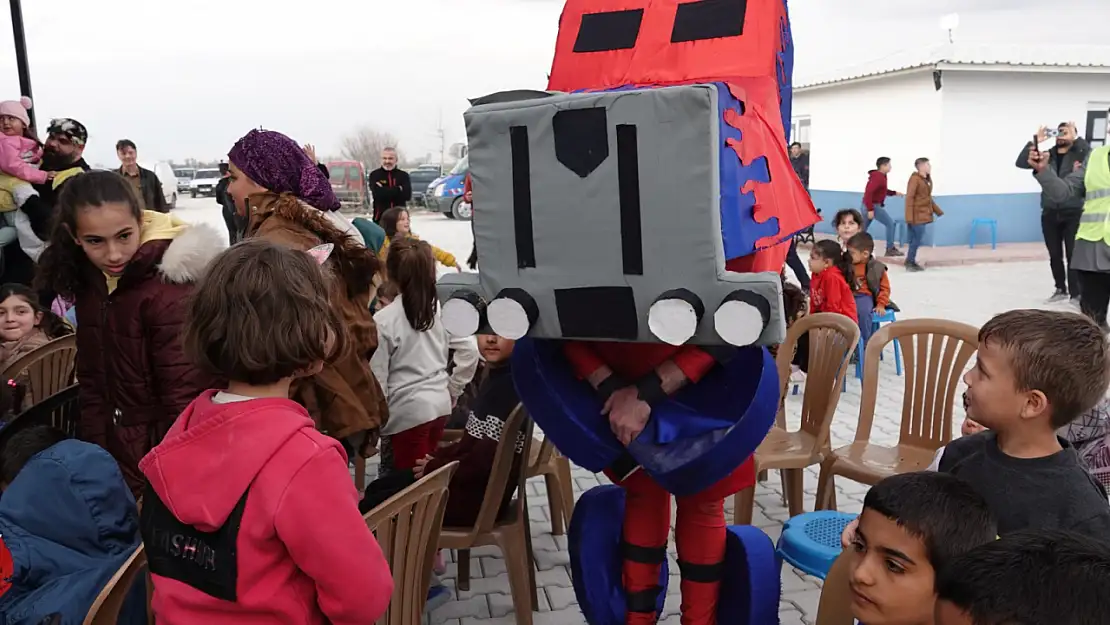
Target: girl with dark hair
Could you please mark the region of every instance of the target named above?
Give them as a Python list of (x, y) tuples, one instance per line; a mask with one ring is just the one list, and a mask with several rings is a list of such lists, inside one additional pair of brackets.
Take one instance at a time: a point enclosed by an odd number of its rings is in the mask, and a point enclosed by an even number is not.
[(857, 310), (854, 297), (855, 274), (850, 253), (843, 251), (838, 243), (832, 240), (823, 240), (816, 243), (810, 253), (809, 265), (812, 275), (810, 298), (810, 313), (826, 312), (842, 314), (858, 322)]
[(99, 171), (77, 176), (67, 182), (59, 198), (55, 226), (40, 263), (37, 287), (74, 302), (77, 313), (77, 378), (81, 381), (79, 437), (105, 447), (117, 459), (132, 491), (138, 493), (144, 480), (138, 469), (138, 462), (164, 435), (177, 416), (198, 394), (218, 381), (189, 364), (181, 349), (184, 302), (210, 261), (226, 246), (226, 236), (205, 225), (189, 225), (168, 214), (142, 210), (131, 185), (116, 172)]
[[(379, 254), (384, 263), (387, 259), (391, 241), (399, 238), (420, 239), (411, 230), (411, 216), (407, 209), (396, 207), (388, 210), (381, 216), (381, 225), (385, 232), (386, 237)], [(462, 269), (454, 255), (435, 246), (429, 244), (434, 259), (445, 266), (454, 268), (461, 273)]]
[[(411, 469), (435, 450), (452, 407), (474, 375), (479, 360), (475, 337), (452, 338), (441, 324), (435, 285), (435, 264), (429, 244), (407, 237), (393, 240), (387, 262), (387, 272), (400, 294), (376, 314), (379, 346), (370, 364), (385, 391), (389, 406), (390, 419), (381, 432), (389, 436), (394, 470)], [(448, 375), (448, 357), (451, 350), (454, 367)]]
[[(0, 286), (0, 371), (5, 371), (19, 359), (52, 340), (73, 333), (72, 328), (56, 314), (42, 307), (37, 293), (25, 285), (10, 283)], [(9, 403), (0, 418), (5, 418), (8, 412), (18, 414), (43, 397), (34, 397), (32, 393), (27, 393), (28, 373), (24, 370), (10, 380), (2, 380), (12, 393), (13, 401)]]
[(374, 278), (380, 267), (377, 257), (365, 246), (361, 236), (338, 212), (339, 204), (329, 182), (299, 144), (279, 132), (252, 130), (234, 145), (228, 155), (231, 182), (228, 189), (242, 218), (247, 219), (245, 239), (262, 238), (302, 252), (324, 244), (333, 244), (333, 251), (323, 267), (327, 276), (331, 304), (344, 323), (350, 340), (342, 351), (325, 362), (319, 373), (297, 379), (292, 386), (291, 398), (304, 406), (322, 431), (342, 442), (349, 455), (367, 457), (388, 414), (382, 391), (370, 370), (369, 361), (377, 348), (377, 332), (370, 310)]

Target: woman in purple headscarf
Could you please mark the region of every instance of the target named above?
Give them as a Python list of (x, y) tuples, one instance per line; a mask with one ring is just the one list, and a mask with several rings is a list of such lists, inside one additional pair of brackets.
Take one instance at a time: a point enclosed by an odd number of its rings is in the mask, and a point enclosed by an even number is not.
[[(377, 346), (377, 330), (369, 310), (373, 278), (380, 268), (376, 256), (362, 244), (360, 236), (338, 212), (339, 203), (327, 179), (299, 145), (289, 137), (274, 131), (252, 130), (235, 144), (228, 155), (231, 181), (228, 188), (240, 217), (247, 221), (246, 238), (261, 237), (304, 251), (329, 242), (335, 247), (325, 264), (334, 278), (331, 290), (331, 301), (346, 322), (349, 333), (343, 352), (316, 375), (299, 381), (293, 388), (292, 397), (306, 408), (324, 432), (343, 441), (350, 441), (364, 457), (378, 430), (388, 417), (382, 390), (367, 364)], [(353, 235), (341, 226), (344, 222), (353, 231)]]

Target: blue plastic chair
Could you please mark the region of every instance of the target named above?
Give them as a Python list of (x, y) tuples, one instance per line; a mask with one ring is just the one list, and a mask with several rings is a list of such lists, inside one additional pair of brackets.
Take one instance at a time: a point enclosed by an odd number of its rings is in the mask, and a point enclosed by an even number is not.
[[(887, 308), (884, 314), (877, 317), (873, 316), (873, 331), (877, 331), (883, 323), (891, 323), (896, 321), (895, 311), (891, 308)], [(858, 356), (856, 364), (856, 377), (862, 381), (863, 363), (863, 356), (865, 352), (865, 345), (861, 336), (858, 348)], [(893, 340), (896, 370), (896, 375), (901, 376), (903, 371), (901, 350), (899, 340)], [(882, 353), (880, 357), (882, 360)]]
[(997, 249), (997, 221), (993, 219), (977, 218), (972, 220), (969, 244), (969, 248), (974, 249), (975, 245), (976, 231), (979, 226), (988, 226), (990, 230), (991, 250)]
[(900, 246), (908, 242), (908, 230), (904, 219), (893, 219), (894, 228), (894, 232), (890, 234), (892, 243), (895, 243)]
[(842, 553), (841, 536), (846, 526), (855, 519), (856, 515), (830, 511), (805, 512), (786, 521), (775, 551), (781, 560), (808, 574), (824, 580), (834, 561)]

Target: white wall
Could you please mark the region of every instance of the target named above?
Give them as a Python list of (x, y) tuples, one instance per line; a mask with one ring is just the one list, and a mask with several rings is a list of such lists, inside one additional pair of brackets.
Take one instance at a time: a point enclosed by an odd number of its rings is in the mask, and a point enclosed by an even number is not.
[(938, 155), (940, 145), (941, 95), (935, 90), (931, 71), (918, 71), (879, 79), (794, 93), (793, 117), (809, 116), (811, 120), (810, 189), (825, 191), (863, 191), (866, 183), (866, 172), (874, 167), (876, 157), (885, 156), (893, 158), (893, 169), (890, 175), (891, 189), (901, 189), (913, 171), (913, 162), (917, 157)]
[(1024, 143), (1030, 141), (1040, 124), (1054, 128), (1062, 121), (1075, 121), (1080, 134), (1084, 134), (1089, 103), (1110, 103), (1110, 74), (969, 71), (945, 70), (943, 76), (942, 154), (933, 167), (937, 194), (950, 195), (1039, 192), (1039, 187), (1028, 172), (1015, 168), (1015, 160)]

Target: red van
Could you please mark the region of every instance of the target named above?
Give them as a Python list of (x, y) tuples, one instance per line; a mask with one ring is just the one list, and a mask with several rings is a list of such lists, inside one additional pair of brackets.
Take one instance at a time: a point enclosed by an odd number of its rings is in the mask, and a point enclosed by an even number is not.
[(330, 176), (330, 180), (333, 190), (343, 206), (348, 207), (362, 207), (368, 204), (367, 199), (367, 191), (365, 171), (362, 165), (355, 161), (331, 161), (326, 163)]

